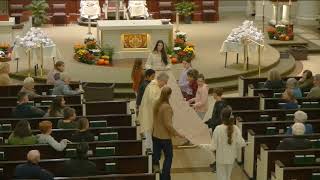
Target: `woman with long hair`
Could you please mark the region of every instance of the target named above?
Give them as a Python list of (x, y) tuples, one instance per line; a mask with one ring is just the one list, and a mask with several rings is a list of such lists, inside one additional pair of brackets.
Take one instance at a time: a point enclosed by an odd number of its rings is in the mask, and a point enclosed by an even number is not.
[(133, 69), (132, 67), (131, 77), (133, 84), (132, 83), (132, 88), (136, 95), (137, 95), (138, 90), (142, 80), (143, 80), (143, 75), (144, 73), (142, 63), (142, 59), (138, 58), (134, 61)]
[(31, 129), (29, 122), (26, 120), (20, 120), (16, 125), (13, 132), (11, 134), (8, 139), (8, 143), (14, 145), (30, 145), (35, 144), (37, 143), (37, 139), (36, 136), (33, 135)]
[(9, 85), (11, 84), (11, 80), (9, 76), (10, 71), (10, 67), (9, 63), (3, 62), (5, 63), (1, 63), (0, 66), (0, 86), (4, 86)]
[(49, 108), (47, 114), (46, 113), (45, 117), (63, 117), (63, 111), (65, 107), (65, 101), (63, 96), (57, 96), (57, 97), (53, 99), (52, 103)]
[(170, 174), (173, 155), (172, 137), (177, 136), (182, 136), (173, 128), (172, 119), (173, 115), (173, 111), (169, 103), (169, 99), (171, 95), (172, 91), (170, 87), (164, 86), (161, 91), (160, 97), (155, 104), (153, 110), (154, 114), (153, 132), (152, 136), (153, 142), (153, 163), (155, 166), (159, 166), (159, 162), (161, 155), (162, 150), (165, 157), (162, 170), (160, 174), (160, 180), (170, 180), (171, 178)]
[(210, 145), (206, 144), (207, 145), (200, 145), (215, 151), (216, 155), (217, 179), (220, 180), (231, 180), (231, 175), (233, 167), (234, 162), (237, 156), (238, 149), (244, 147), (246, 144), (242, 137), (240, 129), (234, 124), (234, 118), (232, 118), (232, 110), (230, 106), (226, 106), (221, 112), (221, 116), (222, 124), (216, 127), (213, 133), (212, 142)]
[(145, 69), (163, 70), (165, 70), (170, 69), (170, 65), (166, 51), (166, 47), (165, 43), (161, 40), (158, 40), (153, 50), (149, 55), (149, 56), (145, 65)]

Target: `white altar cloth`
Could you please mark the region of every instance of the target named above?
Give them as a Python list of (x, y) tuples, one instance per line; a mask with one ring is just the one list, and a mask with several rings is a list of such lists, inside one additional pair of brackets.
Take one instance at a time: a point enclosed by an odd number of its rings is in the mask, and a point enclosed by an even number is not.
[[(61, 58), (61, 56), (56, 47), (56, 45), (52, 45), (54, 46), (47, 46), (43, 47), (43, 51), (44, 63), (45, 65), (46, 60), (54, 58)], [(12, 54), (13, 59), (18, 58), (21, 60), (28, 60), (28, 55), (27, 53), (28, 49), (20, 46), (15, 46), (13, 49), (13, 56)], [(31, 48), (31, 65), (33, 66), (37, 64), (41, 64), (40, 59), (41, 61), (41, 58), (40, 47), (38, 48)]]
[(146, 1), (142, 0), (129, 0), (128, 9), (130, 13), (130, 17), (149, 17), (148, 8), (145, 6), (147, 6)]

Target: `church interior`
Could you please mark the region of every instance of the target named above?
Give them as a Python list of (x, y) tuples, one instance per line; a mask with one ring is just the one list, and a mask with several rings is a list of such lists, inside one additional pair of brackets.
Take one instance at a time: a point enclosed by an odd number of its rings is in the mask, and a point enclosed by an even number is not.
[[(314, 0), (18, 0), (0, 0), (0, 179), (57, 179), (157, 180), (320, 180), (320, 19), (320, 0)], [(230, 113), (224, 116), (229, 109)]]

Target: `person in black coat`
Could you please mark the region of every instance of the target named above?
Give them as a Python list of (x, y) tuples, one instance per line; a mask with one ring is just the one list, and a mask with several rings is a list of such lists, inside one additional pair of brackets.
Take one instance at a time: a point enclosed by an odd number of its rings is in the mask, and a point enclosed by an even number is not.
[(77, 153), (77, 156), (74, 158), (68, 161), (64, 162), (63, 166), (62, 175), (65, 176), (69, 177), (86, 176), (90, 176), (97, 175), (96, 164), (88, 160), (87, 154), (89, 149), (89, 147), (88, 143), (87, 143), (81, 142), (83, 143), (79, 143), (76, 149)]
[(144, 92), (147, 86), (155, 77), (155, 71), (152, 69), (147, 69), (145, 72), (144, 77), (144, 81), (140, 84), (137, 95), (136, 102), (136, 108), (138, 114), (139, 107), (141, 104), (142, 98), (144, 94)]
[(87, 118), (80, 118), (79, 121), (79, 131), (73, 134), (71, 138), (72, 142), (90, 142), (94, 141), (94, 136), (89, 130), (89, 122)]
[(28, 104), (29, 100), (28, 95), (26, 92), (19, 92), (17, 97), (18, 101), (18, 105), (16, 107), (13, 112), (13, 116), (19, 118), (28, 118), (43, 117), (45, 114), (45, 112), (41, 109), (35, 107), (29, 103)]
[(40, 160), (40, 152), (37, 150), (32, 150), (28, 152), (27, 157), (28, 162), (24, 164), (21, 164), (16, 167), (14, 175), (15, 179), (32, 179), (49, 180), (53, 180), (54, 177), (53, 174), (52, 174), (46, 170), (41, 168), (38, 164)]
[(223, 108), (227, 105), (225, 101), (222, 100), (222, 98), (223, 90), (220, 88), (216, 88), (214, 89), (213, 90), (213, 97), (215, 101), (214, 108), (212, 112), (212, 114), (211, 118), (207, 121), (205, 122), (208, 126), (208, 127), (212, 129), (212, 133), (214, 131), (215, 127), (221, 124), (222, 123), (221, 119), (220, 114)]
[(309, 140), (304, 138), (300, 138), (297, 136), (304, 135), (305, 129), (305, 125), (302, 123), (295, 123), (292, 127), (292, 129), (293, 137), (286, 138), (281, 142), (277, 148), (279, 150), (302, 150), (312, 148), (312, 142)]
[(285, 87), (285, 83), (283, 82), (279, 73), (277, 70), (271, 70), (268, 75), (268, 80), (265, 82), (264, 87), (264, 88), (271, 89), (283, 89)]

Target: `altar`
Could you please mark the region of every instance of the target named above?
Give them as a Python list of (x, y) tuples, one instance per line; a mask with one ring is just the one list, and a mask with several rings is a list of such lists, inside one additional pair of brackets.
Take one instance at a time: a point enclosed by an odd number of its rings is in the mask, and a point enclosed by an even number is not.
[(158, 40), (162, 40), (169, 46), (173, 45), (173, 25), (170, 23), (166, 24), (162, 24), (162, 20), (118, 20), (110, 21), (102, 20), (97, 22), (97, 38), (98, 44), (102, 47), (111, 46), (114, 50), (114, 54), (113, 58), (116, 59), (139, 58), (147, 58), (149, 53), (152, 51), (155, 45)]

